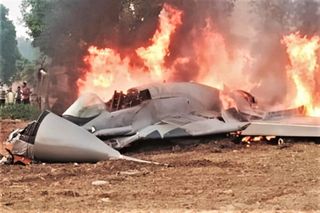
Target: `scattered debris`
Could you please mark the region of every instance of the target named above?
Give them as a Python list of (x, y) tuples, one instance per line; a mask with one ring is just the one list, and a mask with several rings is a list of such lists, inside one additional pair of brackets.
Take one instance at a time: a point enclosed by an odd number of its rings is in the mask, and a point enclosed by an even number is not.
[(108, 181), (100, 180), (96, 180), (97, 181), (93, 181), (91, 184), (95, 186), (100, 186), (105, 185), (110, 183)]
[(132, 175), (136, 175), (142, 173), (141, 171), (135, 170), (129, 170), (127, 171), (120, 171), (119, 174), (122, 175), (128, 175), (128, 176)]
[(221, 193), (224, 193), (225, 194), (234, 196), (234, 194), (233, 190), (229, 189), (230, 190), (226, 190)]
[(110, 202), (110, 198), (106, 197), (107, 198), (101, 198), (100, 200), (103, 202)]

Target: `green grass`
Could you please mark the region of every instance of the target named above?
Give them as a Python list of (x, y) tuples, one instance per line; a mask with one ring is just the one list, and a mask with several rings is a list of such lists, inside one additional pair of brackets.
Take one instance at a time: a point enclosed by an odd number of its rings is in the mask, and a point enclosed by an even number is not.
[(8, 105), (0, 106), (0, 118), (5, 119), (16, 119), (29, 120), (33, 120), (37, 119), (41, 112), (40, 111), (38, 108), (29, 104), (25, 105), (26, 104), (12, 104)]

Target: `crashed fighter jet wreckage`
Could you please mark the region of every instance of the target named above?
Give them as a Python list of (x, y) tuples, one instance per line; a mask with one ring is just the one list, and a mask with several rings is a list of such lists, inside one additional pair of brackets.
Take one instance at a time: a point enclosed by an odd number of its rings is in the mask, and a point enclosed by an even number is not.
[[(6, 144), (12, 156), (18, 156), (35, 161), (48, 162), (95, 162), (110, 159), (124, 159), (147, 162), (122, 155), (116, 150), (128, 146), (132, 143), (139, 140), (181, 138), (205, 136), (233, 133), (246, 139), (248, 136), (277, 137), (320, 137), (320, 118), (304, 116), (303, 107), (285, 110), (269, 112), (262, 109), (256, 102), (255, 98), (248, 93), (240, 90), (225, 93), (217, 89), (196, 83), (186, 82), (178, 83), (158, 83), (129, 89), (127, 94), (115, 91), (111, 100), (105, 103), (95, 94), (89, 94), (82, 96), (67, 109), (61, 117), (51, 112), (46, 111), (41, 114), (38, 120), (31, 123), (25, 128), (16, 130), (11, 133)], [(223, 102), (226, 98), (236, 104), (234, 108), (225, 108)]]

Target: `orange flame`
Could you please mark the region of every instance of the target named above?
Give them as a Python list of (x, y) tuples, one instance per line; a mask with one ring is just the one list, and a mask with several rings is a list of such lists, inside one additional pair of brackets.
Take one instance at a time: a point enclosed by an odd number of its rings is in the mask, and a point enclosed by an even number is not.
[(193, 30), (194, 43), (190, 45), (190, 49), (194, 50), (195, 56), (188, 56), (176, 58), (171, 65), (165, 64), (166, 57), (170, 55), (169, 47), (170, 47), (171, 38), (177, 29), (182, 23), (182, 12), (168, 4), (164, 4), (163, 8), (159, 15), (159, 25), (148, 46), (138, 48), (134, 50), (137, 55), (143, 62), (144, 66), (134, 67), (133, 58), (129, 56), (121, 57), (117, 51), (108, 48), (102, 49), (92, 46), (88, 50), (89, 54), (83, 59), (89, 68), (77, 83), (78, 87), (79, 95), (92, 91), (104, 99), (108, 98), (112, 95), (114, 90), (126, 90), (143, 82), (160, 82), (166, 80), (171, 80), (174, 76), (178, 68), (185, 67), (189, 69), (189, 63), (193, 62), (197, 63), (198, 70), (189, 70), (196, 73), (192, 80), (223, 89), (225, 83), (232, 89), (237, 89), (239, 79), (243, 79), (242, 89), (251, 89), (254, 85), (249, 83), (247, 71), (252, 61), (248, 52), (243, 50), (228, 51), (223, 36), (214, 32), (211, 21), (207, 20), (207, 25), (200, 30)]
[[(89, 47), (88, 51), (89, 55), (84, 58), (84, 62), (89, 68), (81, 79), (77, 81), (78, 90), (80, 95), (84, 93), (93, 92), (100, 96), (101, 98), (106, 99), (110, 97), (114, 90), (126, 90), (143, 82), (161, 81), (164, 80), (164, 71), (165, 73), (164, 60), (169, 53), (169, 47), (171, 35), (175, 32), (176, 29), (181, 23), (182, 12), (164, 3), (164, 6), (159, 16), (159, 26), (153, 37), (149, 46), (137, 48), (136, 51), (137, 55), (143, 60), (145, 67), (135, 67), (130, 63), (133, 59), (128, 56), (123, 58), (121, 58), (119, 53), (114, 50), (109, 48), (99, 49), (93, 46)], [(148, 72), (144, 72), (146, 67)]]
[[(102, 49), (98, 49), (97, 47), (91, 46), (88, 50), (89, 54), (84, 58), (84, 62), (89, 66), (89, 70), (85, 74), (84, 79), (78, 79), (77, 84), (79, 89), (80, 95), (86, 93), (93, 92), (97, 94), (102, 98), (105, 99), (111, 96), (113, 89), (127, 89), (127, 87), (133, 86), (134, 82), (131, 78), (129, 73), (130, 67), (130, 58), (121, 58), (119, 54), (113, 50), (108, 48)], [(125, 85), (120, 82), (116, 82), (116, 79), (121, 79), (125, 84)]]
[(163, 10), (159, 14), (160, 24), (159, 29), (155, 33), (152, 39), (152, 45), (145, 48), (143, 47), (137, 49), (136, 52), (139, 57), (143, 59), (145, 65), (151, 73), (151, 78), (154, 80), (164, 80), (164, 76), (163, 71), (165, 70), (164, 65), (164, 60), (168, 53), (169, 55), (169, 48), (171, 35), (175, 32), (176, 29), (181, 23), (182, 12), (173, 8), (167, 4), (164, 4)]
[[(250, 75), (249, 71), (250, 71), (254, 61), (249, 52), (249, 50), (243, 49), (234, 49), (228, 48), (224, 38), (221, 34), (215, 32), (210, 21), (208, 19), (205, 26), (200, 33), (200, 34), (203, 39), (196, 40), (194, 44), (195, 49), (197, 57), (198, 64), (200, 64), (200, 75), (198, 78), (199, 82), (214, 86), (222, 90), (226, 86), (230, 89), (239, 89), (239, 87), (244, 90), (250, 91), (258, 82), (254, 83), (249, 80)], [(241, 86), (239, 86), (239, 79), (241, 79)]]
[[(221, 34), (215, 32), (209, 19), (206, 22), (206, 26), (199, 30), (196, 27), (191, 33), (193, 40), (189, 49), (192, 49), (192, 56), (177, 57), (171, 65), (165, 64), (166, 57), (170, 55), (169, 49), (172, 36), (182, 23), (182, 12), (168, 4), (164, 4), (163, 8), (159, 15), (159, 25), (153, 37), (149, 42), (149, 45), (135, 49), (136, 56), (142, 60), (143, 65), (133, 65), (134, 58), (129, 55), (120, 56), (119, 52), (113, 49), (107, 48), (100, 49), (94, 46), (90, 46), (88, 50), (88, 55), (83, 59), (88, 68), (82, 77), (77, 82), (79, 95), (89, 92), (94, 92), (105, 100), (111, 96), (114, 90), (126, 90), (140, 84), (173, 79), (179, 69), (193, 72), (188, 65), (195, 63), (195, 70), (192, 76), (192, 80), (212, 86), (216, 87), (227, 93), (233, 89), (241, 89), (249, 91), (255, 87), (258, 87), (260, 82), (252, 82), (251, 75), (247, 72), (251, 70), (254, 60), (250, 54), (249, 49), (230, 49)], [(288, 101), (292, 107), (304, 105), (306, 109), (306, 114), (314, 116), (320, 116), (320, 93), (316, 90), (319, 83), (320, 67), (319, 62), (320, 40), (319, 36), (308, 37), (299, 35), (301, 33), (293, 33), (287, 36), (284, 36), (281, 42), (286, 45), (290, 63), (286, 70), (289, 82), (293, 87), (294, 92), (287, 95)], [(222, 92), (223, 103), (227, 107), (234, 106), (233, 102), (224, 97)]]
[(290, 66), (287, 67), (287, 73), (292, 81), (294, 85), (296, 93), (294, 97), (288, 97), (293, 99), (292, 105), (297, 106), (304, 105), (306, 108), (306, 114), (313, 116), (320, 116), (320, 107), (319, 92), (317, 89), (317, 82), (316, 80), (319, 76), (319, 68), (318, 55), (320, 48), (320, 36), (315, 36), (308, 38), (305, 36), (301, 36), (299, 32), (283, 37), (282, 42), (287, 46), (287, 53), (289, 57), (290, 62)]

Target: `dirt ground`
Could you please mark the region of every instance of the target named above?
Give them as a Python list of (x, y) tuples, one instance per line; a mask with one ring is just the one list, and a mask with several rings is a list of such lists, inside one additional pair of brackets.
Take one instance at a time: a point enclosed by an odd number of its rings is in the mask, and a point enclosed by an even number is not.
[[(0, 166), (0, 212), (130, 212), (154, 212), (209, 211), (213, 210), (224, 211), (320, 211), (320, 145), (312, 142), (296, 142), (281, 146), (259, 144), (248, 147), (234, 144), (228, 139), (205, 139), (205, 143), (184, 145), (180, 142), (153, 146), (128, 150), (126, 154), (135, 157), (169, 164), (169, 166), (150, 165), (123, 161), (107, 161), (94, 164), (36, 164), (27, 166), (13, 165)], [(1, 141), (14, 128), (24, 126), (25, 122), (10, 121), (1, 121)]]

